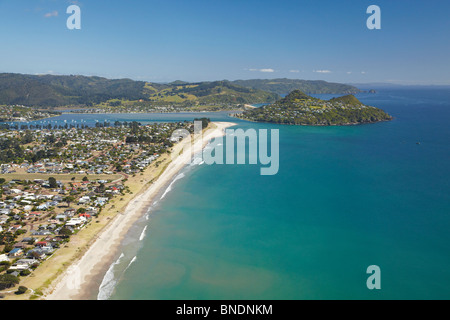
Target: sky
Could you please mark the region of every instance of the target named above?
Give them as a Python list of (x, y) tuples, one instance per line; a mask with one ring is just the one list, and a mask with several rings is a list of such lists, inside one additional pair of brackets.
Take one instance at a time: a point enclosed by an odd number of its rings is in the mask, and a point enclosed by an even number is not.
[[(118, 1), (82, 0), (78, 1), (58, 0), (0, 0), (0, 72), (35, 74), (68, 74), (95, 75), (110, 78), (126, 78), (156, 82), (168, 82), (176, 80), (193, 81), (288, 78), (348, 83), (450, 84), (450, 1), (444, 0), (425, 1), (421, 0), (307, 0), (174, 0)], [(78, 5), (81, 11), (81, 29), (69, 30), (66, 21), (72, 15), (65, 12), (71, 4)], [(371, 15), (366, 12), (369, 5), (377, 5), (381, 11), (381, 29), (370, 30), (366, 23)]]

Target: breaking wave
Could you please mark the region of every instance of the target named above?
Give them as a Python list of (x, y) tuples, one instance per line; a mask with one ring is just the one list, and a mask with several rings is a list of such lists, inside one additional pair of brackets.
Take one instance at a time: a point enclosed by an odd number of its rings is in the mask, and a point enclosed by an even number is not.
[(163, 194), (160, 199), (161, 200), (165, 197), (167, 193), (171, 191), (172, 189), (173, 184), (178, 180), (182, 179), (185, 176), (184, 173), (180, 173), (170, 184), (167, 188)]
[(114, 272), (115, 266), (119, 264), (121, 260), (124, 256), (123, 252), (118, 259), (113, 263), (112, 263), (110, 267), (106, 273), (100, 286), (99, 291), (97, 298), (99, 300), (107, 300), (112, 294), (114, 290), (115, 286), (117, 282)]
[(139, 238), (139, 241), (141, 241), (145, 238), (147, 226), (145, 226)]

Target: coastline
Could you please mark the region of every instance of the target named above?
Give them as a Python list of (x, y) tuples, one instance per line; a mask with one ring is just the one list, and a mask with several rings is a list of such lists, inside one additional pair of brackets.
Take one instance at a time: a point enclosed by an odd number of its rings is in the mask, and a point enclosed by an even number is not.
[(258, 121), (247, 119), (237, 117), (233, 115), (230, 115), (230, 117), (244, 121), (256, 123), (261, 123), (278, 125), (289, 126), (318, 127), (326, 127), (347, 126), (355, 126), (373, 124), (391, 121), (395, 119), (394, 116), (390, 119), (381, 120), (369, 122), (358, 122), (352, 123), (332, 124), (328, 125), (322, 124), (300, 124), (282, 123), (272, 122)]
[[(228, 122), (212, 122), (216, 126), (208, 131), (201, 141), (194, 140), (192, 144), (191, 154), (183, 153), (170, 162), (157, 179), (148, 187), (144, 187), (136, 196), (131, 199), (122, 212), (118, 213), (100, 233), (82, 256), (68, 267), (64, 273), (54, 280), (44, 296), (44, 300), (80, 300), (92, 298), (92, 289), (96, 290), (103, 277), (105, 272), (113, 261), (122, 240), (133, 224), (146, 212), (153, 202), (155, 197), (185, 166), (188, 160), (194, 154), (200, 151), (214, 138), (224, 135), (225, 129), (236, 124)], [(188, 138), (175, 145), (173, 150), (173, 154), (179, 154), (185, 145), (191, 141)]]
[(95, 113), (79, 112), (64, 112), (64, 111), (58, 116), (67, 115), (109, 115), (130, 114), (179, 114), (206, 113), (214, 113), (227, 112), (240, 111), (242, 110), (230, 109), (223, 109), (221, 110), (195, 110), (191, 111), (187, 110), (179, 111), (170, 111), (166, 112), (162, 111), (146, 112), (104, 112)]

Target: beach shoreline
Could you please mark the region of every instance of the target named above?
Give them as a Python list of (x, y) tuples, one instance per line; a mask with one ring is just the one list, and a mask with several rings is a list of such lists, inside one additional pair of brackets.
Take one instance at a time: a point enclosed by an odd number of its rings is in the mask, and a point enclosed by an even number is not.
[(71, 264), (49, 287), (44, 295), (44, 300), (87, 300), (94, 299), (93, 292), (97, 292), (104, 275), (117, 255), (120, 244), (134, 223), (146, 213), (156, 197), (186, 165), (194, 154), (200, 152), (212, 139), (224, 135), (227, 128), (237, 124), (229, 122), (213, 122), (215, 127), (204, 132), (201, 141), (193, 140), (190, 155), (185, 152), (179, 154), (187, 142), (191, 143), (191, 139), (186, 139), (176, 144), (172, 152), (179, 155), (170, 162), (157, 179), (149, 186), (145, 188), (129, 201), (124, 210), (116, 215), (95, 239), (81, 258)]

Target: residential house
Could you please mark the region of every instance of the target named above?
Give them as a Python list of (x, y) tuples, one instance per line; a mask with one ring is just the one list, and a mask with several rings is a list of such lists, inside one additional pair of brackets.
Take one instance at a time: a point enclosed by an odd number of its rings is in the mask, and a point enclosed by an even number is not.
[(0, 213), (0, 225), (5, 224), (9, 218), (7, 215), (1, 215)]
[(37, 247), (42, 247), (40, 248), (47, 246), (48, 246), (48, 242), (44, 241), (39, 241), (41, 242), (38, 242), (34, 245)]
[(52, 253), (55, 249), (52, 246), (48, 245), (50, 246), (45, 246), (40, 248), (46, 255), (47, 253), (47, 255)]
[(78, 200), (78, 204), (85, 204), (90, 202), (90, 197), (88, 196), (84, 196), (82, 197)]
[(23, 254), (23, 250), (19, 248), (14, 248), (16, 249), (11, 250), (8, 255), (9, 257), (13, 257), (13, 258), (21, 256)]
[(72, 217), (76, 212), (76, 210), (72, 208), (68, 208), (70, 209), (66, 209), (64, 212), (64, 214), (70, 217)]
[(36, 240), (35, 238), (31, 237), (26, 237), (22, 239), (23, 244), (24, 243), (33, 244)]
[(49, 206), (48, 203), (45, 203), (40, 205), (36, 208), (39, 210), (43, 210), (42, 211), (48, 210)]
[(55, 217), (56, 220), (65, 221), (67, 219), (67, 215), (63, 214), (60, 214)]
[(73, 218), (66, 223), (66, 226), (78, 226), (84, 224), (86, 222), (86, 218), (84, 217), (80, 217), (78, 218)]
[[(10, 208), (6, 208), (4, 209), (0, 209), (0, 216), (5, 215), (9, 215), (11, 213), (11, 209)], [(5, 207), (7, 206), (9, 205), (5, 205)]]
[(103, 206), (107, 203), (109, 199), (104, 197), (98, 197), (95, 201), (94, 203), (99, 206)]
[(15, 244), (14, 244), (13, 248), (16, 248), (25, 249), (26, 245), (25, 243), (20, 242)]
[(17, 271), (27, 270), (33, 265), (39, 264), (39, 262), (37, 260), (33, 259), (20, 259), (12, 266), (9, 268), (12, 270), (19, 270)]
[(39, 216), (43, 213), (41, 212), (34, 211), (29, 213), (30, 217), (34, 217), (36, 218), (41, 217)]
[(38, 259), (42, 260), (45, 259), (46, 255), (44, 251), (42, 249), (38, 248), (36, 248), (29, 250), (27, 253), (27, 257), (32, 258)]
[(38, 231), (32, 231), (31, 235), (36, 236), (40, 236), (49, 235), (53, 233), (48, 230), (40, 230)]

